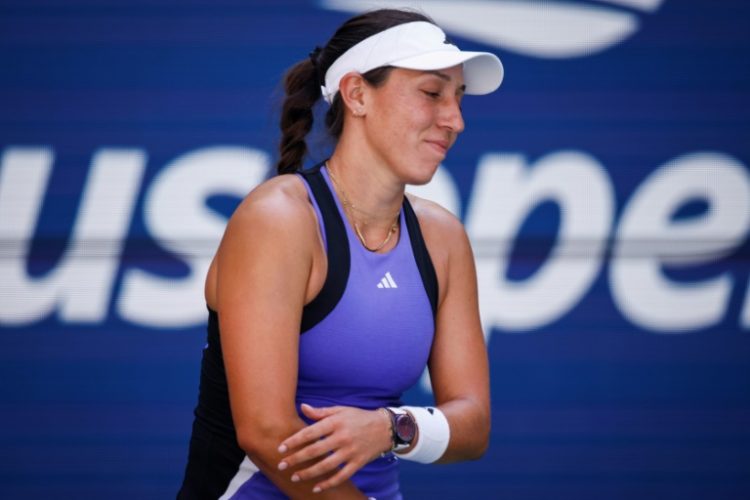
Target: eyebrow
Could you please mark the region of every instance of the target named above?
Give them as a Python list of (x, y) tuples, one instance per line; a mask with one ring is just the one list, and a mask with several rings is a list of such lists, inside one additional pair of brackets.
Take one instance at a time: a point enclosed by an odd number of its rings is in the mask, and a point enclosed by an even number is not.
[[(432, 74), (448, 82), (452, 80), (452, 78), (448, 75), (437, 70), (427, 70), (424, 72), (431, 74)], [(461, 92), (465, 92), (466, 88), (466, 84), (462, 84), (460, 88)]]

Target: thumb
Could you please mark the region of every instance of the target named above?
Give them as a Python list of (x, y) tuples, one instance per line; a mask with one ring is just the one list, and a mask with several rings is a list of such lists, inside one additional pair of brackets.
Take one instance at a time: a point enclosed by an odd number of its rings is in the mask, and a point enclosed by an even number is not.
[(303, 403), (299, 406), (306, 417), (316, 420), (320, 420), (336, 412), (336, 407), (324, 407), (320, 408), (314, 407), (306, 403)]

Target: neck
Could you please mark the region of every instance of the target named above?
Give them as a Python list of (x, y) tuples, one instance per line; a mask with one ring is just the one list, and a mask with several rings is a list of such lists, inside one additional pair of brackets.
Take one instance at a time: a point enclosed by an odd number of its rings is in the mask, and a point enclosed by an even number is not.
[(344, 207), (344, 212), (362, 245), (371, 252), (389, 251), (398, 240), (392, 236), (398, 232), (398, 219), (404, 195), (404, 184), (395, 179), (390, 170), (379, 168), (372, 162), (364, 162), (360, 159), (369, 157), (360, 151), (359, 160), (355, 160), (343, 154), (340, 143), (327, 165), (328, 171), (338, 196)]
[(349, 154), (349, 148), (340, 141), (334, 153), (327, 164), (329, 171), (333, 173), (338, 184), (337, 189), (342, 189), (348, 201), (356, 207), (353, 216), (361, 223), (377, 226), (387, 226), (393, 223), (395, 215), (399, 213), (403, 202), (405, 188), (405, 184), (396, 178), (389, 168), (375, 161), (364, 159), (373, 157), (360, 149), (354, 154)]

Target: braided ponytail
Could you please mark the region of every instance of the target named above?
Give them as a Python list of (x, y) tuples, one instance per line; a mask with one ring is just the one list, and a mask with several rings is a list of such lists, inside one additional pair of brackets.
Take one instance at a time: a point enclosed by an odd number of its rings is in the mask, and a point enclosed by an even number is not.
[(289, 70), (285, 77), (285, 88), (286, 96), (282, 108), (280, 124), (282, 135), (279, 148), (280, 156), (276, 169), (279, 174), (292, 173), (299, 169), (307, 152), (306, 135), (311, 131), (313, 124), (313, 105), (322, 96), (317, 76), (317, 71), (310, 57), (298, 63)]

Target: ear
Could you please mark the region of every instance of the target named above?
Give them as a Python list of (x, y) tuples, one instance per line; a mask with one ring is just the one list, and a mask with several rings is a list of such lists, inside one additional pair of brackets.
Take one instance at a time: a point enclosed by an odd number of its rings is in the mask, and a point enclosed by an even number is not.
[(365, 112), (365, 105), (367, 89), (367, 83), (359, 73), (351, 72), (343, 76), (339, 83), (339, 91), (345, 107), (349, 113), (355, 116), (364, 116)]

